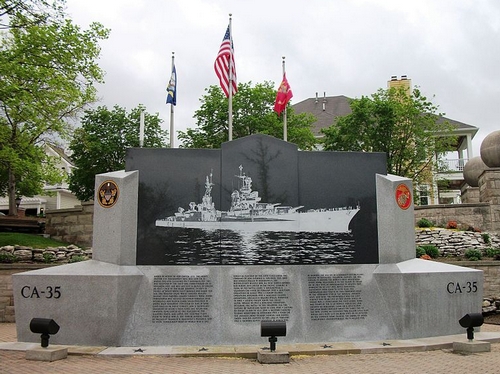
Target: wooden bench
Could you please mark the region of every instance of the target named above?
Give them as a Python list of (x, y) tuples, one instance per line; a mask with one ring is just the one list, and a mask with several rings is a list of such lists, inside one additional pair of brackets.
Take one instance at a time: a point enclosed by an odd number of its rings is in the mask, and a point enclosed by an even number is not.
[(45, 229), (45, 222), (42, 221), (35, 218), (22, 218), (18, 217), (0, 216), (0, 231), (11, 231), (22, 232), (43, 233)]

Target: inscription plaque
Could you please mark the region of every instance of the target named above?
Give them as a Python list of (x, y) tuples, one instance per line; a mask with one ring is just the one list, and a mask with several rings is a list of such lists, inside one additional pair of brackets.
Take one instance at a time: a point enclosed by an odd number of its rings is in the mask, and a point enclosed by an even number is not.
[(367, 316), (368, 310), (364, 308), (361, 296), (362, 274), (318, 274), (314, 275), (308, 275), (308, 283), (311, 321), (336, 320), (358, 320), (363, 319)]
[(290, 288), (290, 283), (287, 275), (235, 275), (233, 278), (234, 302), (234, 322), (256, 322), (265, 320), (276, 321), (288, 321), (292, 307), (288, 303)]
[(152, 323), (208, 323), (212, 319), (209, 314), (209, 308), (212, 297), (213, 286), (209, 276), (191, 276), (169, 275), (162, 275), (158, 276), (154, 276), (153, 285), (153, 296)]

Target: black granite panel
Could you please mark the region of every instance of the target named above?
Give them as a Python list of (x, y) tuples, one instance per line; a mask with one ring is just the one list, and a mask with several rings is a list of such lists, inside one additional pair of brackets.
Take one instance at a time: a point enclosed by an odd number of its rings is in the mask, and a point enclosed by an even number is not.
[(345, 264), (374, 263), (378, 261), (376, 209), (375, 173), (385, 174), (385, 154), (342, 152), (302, 152), (294, 145), (266, 135), (255, 135), (225, 143), (219, 150), (181, 149), (130, 149), (127, 155), (126, 170), (139, 170), (139, 195), (137, 265), (230, 265), (295, 264)]

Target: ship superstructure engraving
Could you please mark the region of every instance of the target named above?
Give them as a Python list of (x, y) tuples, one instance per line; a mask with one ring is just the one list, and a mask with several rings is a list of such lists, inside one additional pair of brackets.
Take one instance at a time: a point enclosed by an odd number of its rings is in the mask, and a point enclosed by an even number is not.
[(312, 209), (304, 210), (304, 206), (284, 206), (279, 203), (272, 203), (262, 202), (258, 191), (252, 190), (252, 179), (243, 172), (243, 168), (240, 164), (238, 177), (240, 186), (231, 193), (231, 205), (229, 211), (221, 211), (216, 209), (212, 197), (213, 180), (212, 173), (206, 177), (205, 186), (205, 192), (200, 203), (191, 202), (187, 210), (180, 207), (174, 215), (156, 221), (156, 226), (186, 228), (208, 230), (216, 230), (220, 229), (247, 232), (333, 232), (342, 233), (349, 232), (349, 223), (360, 209), (359, 205), (354, 207), (347, 207)]

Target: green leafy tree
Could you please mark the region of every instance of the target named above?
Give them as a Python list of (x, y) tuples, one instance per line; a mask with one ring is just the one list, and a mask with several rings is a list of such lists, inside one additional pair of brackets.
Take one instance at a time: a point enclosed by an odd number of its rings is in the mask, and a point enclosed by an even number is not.
[(0, 0), (0, 29), (19, 28), (25, 27), (30, 25), (46, 23), (52, 20), (56, 20), (64, 18), (64, 14), (63, 10), (66, 2), (65, 0)]
[[(371, 96), (352, 100), (351, 105), (352, 113), (338, 119), (331, 127), (321, 130), (324, 134), (324, 150), (382, 152), (387, 155), (387, 167), (388, 173), (410, 178), (417, 182), (429, 177), (428, 173), (432, 167), (437, 168), (435, 161), (436, 155), (441, 154), (450, 150), (450, 146), (455, 139), (450, 134), (450, 125), (446, 122), (441, 120), (434, 105), (415, 88), (411, 94), (404, 88), (393, 88), (385, 90), (381, 89)], [(437, 136), (441, 134), (447, 136)]]
[[(91, 24), (88, 30), (83, 30), (61, 14), (52, 18), (42, 17), (43, 22), (24, 22), (25, 11), (14, 12), (10, 11), (7, 18), (13, 26), (0, 32), (0, 161), (1, 193), (9, 196), (9, 214), (17, 215), (15, 200), (17, 195), (31, 196), (42, 192), (44, 182), (53, 183), (62, 178), (62, 174), (55, 169), (43, 150), (43, 142), (48, 141), (57, 142), (68, 138), (72, 131), (68, 119), (72, 118), (88, 104), (96, 99), (95, 82), (102, 82), (103, 74), (97, 63), (100, 52), (99, 41), (108, 37), (108, 30), (98, 23)], [(3, 1), (0, 5), (4, 6), (9, 2)], [(37, 8), (32, 6), (30, 9), (35, 12)], [(34, 1), (29, 4), (41, 3)]]
[(140, 113), (145, 111), (144, 142), (143, 147), (166, 147), (168, 133), (160, 127), (162, 122), (158, 113), (152, 115), (146, 112), (144, 106), (140, 105), (128, 113), (124, 108), (116, 106), (111, 110), (102, 106), (95, 109), (86, 111), (81, 121), (81, 127), (76, 129), (70, 147), (72, 154), (72, 159), (76, 167), (70, 177), (69, 189), (81, 200), (85, 201), (92, 200), (94, 196), (94, 183), (96, 174), (120, 170), (124, 169), (126, 152), (127, 148), (139, 147)]
[[(283, 138), (283, 120), (273, 111), (276, 94), (274, 83), (265, 81), (252, 87), (251, 82), (238, 84), (238, 93), (232, 98), (233, 126), (233, 139), (259, 133), (270, 135), (279, 138)], [(194, 117), (197, 123), (197, 128), (189, 129), (185, 132), (181, 131), (177, 134), (183, 148), (219, 148), (223, 142), (228, 141), (228, 101), (220, 87), (214, 85), (206, 89), (206, 94), (200, 99), (201, 107), (195, 113)], [(315, 146), (316, 140), (310, 128), (315, 119), (311, 114), (294, 114), (290, 104), (287, 109), (287, 137), (289, 141), (295, 143), (300, 149), (309, 150)]]

